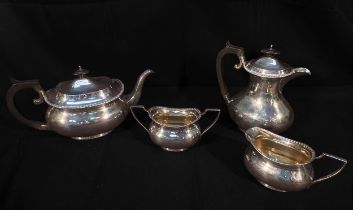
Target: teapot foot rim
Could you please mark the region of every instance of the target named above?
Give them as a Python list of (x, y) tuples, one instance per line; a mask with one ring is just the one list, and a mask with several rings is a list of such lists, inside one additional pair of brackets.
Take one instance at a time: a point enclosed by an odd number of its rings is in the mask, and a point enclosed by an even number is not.
[(111, 132), (113, 131), (111, 130), (109, 131), (95, 135), (90, 136), (76, 137), (71, 137), (72, 139), (81, 141), (93, 139), (99, 138), (104, 136), (110, 133)]

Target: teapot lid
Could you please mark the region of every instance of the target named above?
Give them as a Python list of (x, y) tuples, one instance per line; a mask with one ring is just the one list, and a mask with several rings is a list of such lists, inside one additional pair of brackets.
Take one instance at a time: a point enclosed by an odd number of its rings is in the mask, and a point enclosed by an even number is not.
[(95, 106), (110, 102), (116, 99), (123, 93), (124, 89), (124, 85), (120, 80), (116, 79), (111, 79), (107, 77), (103, 76), (99, 77), (86, 77), (86, 73), (87, 75), (89, 70), (83, 69), (80, 65), (78, 70), (73, 73), (79, 77), (73, 80), (60, 82), (56, 87), (51, 89), (47, 91), (44, 98), (47, 103), (52, 106), (58, 108), (82, 108)]
[(261, 51), (264, 55), (260, 58), (251, 60), (245, 64), (245, 68), (248, 72), (258, 76), (263, 77), (275, 78), (284, 77), (290, 75), (292, 71), (292, 67), (286, 63), (282, 62), (276, 58), (276, 55), (280, 54), (280, 52), (274, 49), (272, 44), (270, 47), (266, 49), (261, 50)]

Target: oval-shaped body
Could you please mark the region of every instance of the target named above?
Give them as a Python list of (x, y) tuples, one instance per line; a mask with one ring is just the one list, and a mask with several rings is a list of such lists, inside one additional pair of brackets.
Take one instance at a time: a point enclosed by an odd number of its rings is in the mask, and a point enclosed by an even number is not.
[(250, 145), (245, 152), (244, 159), (244, 163), (248, 171), (263, 185), (273, 190), (286, 192), (287, 191), (299, 191), (310, 187), (314, 176), (314, 172), (313, 168), (311, 164), (299, 165), (282, 165), (265, 158), (260, 154)]
[(156, 122), (152, 121), (149, 128), (149, 134), (151, 139), (155, 144), (168, 151), (183, 151), (194, 145), (201, 137), (201, 133), (199, 125), (196, 123), (181, 127), (177, 127), (157, 124)]
[(294, 117), (292, 109), (282, 94), (280, 84), (282, 78), (262, 78), (251, 74), (249, 86), (233, 97), (228, 105), (228, 110), (233, 121), (243, 130), (253, 127), (261, 127), (277, 133), (283, 132), (290, 127), (293, 122)]
[(84, 108), (74, 109), (62, 109), (53, 107), (49, 107), (46, 114), (46, 120), (48, 125), (50, 129), (62, 135), (70, 137), (79, 140), (91, 139), (96, 138), (103, 136), (111, 131), (123, 122), (127, 114), (127, 110), (126, 105), (122, 102), (118, 100), (113, 101), (102, 105), (97, 106)]

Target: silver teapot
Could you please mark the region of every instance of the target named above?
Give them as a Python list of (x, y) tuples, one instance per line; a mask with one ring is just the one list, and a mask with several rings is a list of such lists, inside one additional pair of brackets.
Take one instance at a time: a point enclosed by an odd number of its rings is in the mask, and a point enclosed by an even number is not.
[[(282, 94), (282, 90), (285, 84), (292, 79), (302, 75), (310, 75), (310, 71), (305, 68), (293, 68), (289, 65), (280, 61), (275, 56), (279, 54), (271, 44), (270, 48), (261, 50), (264, 55), (257, 59), (246, 61), (243, 48), (235, 46), (227, 42), (226, 46), (218, 53), (216, 62), (217, 74), (219, 84), (222, 96), (227, 104), (230, 115), (232, 119), (239, 127), (243, 131), (249, 128), (257, 126), (279, 133), (284, 131), (290, 127), (294, 118), (293, 110)], [(228, 54), (235, 54), (241, 63), (235, 65), (236, 69), (244, 68), (250, 75), (250, 81), (247, 87), (236, 95), (232, 96), (228, 91), (223, 78), (223, 57)]]
[[(88, 71), (80, 67), (74, 74), (79, 78), (69, 81), (60, 82), (55, 88), (44, 91), (38, 81), (39, 80), (13, 81), (12, 85), (7, 92), (7, 105), (9, 110), (17, 120), (26, 125), (35, 129), (42, 130), (50, 130), (62, 135), (78, 140), (83, 140), (97, 138), (106, 135), (123, 122), (129, 112), (129, 107), (136, 104), (140, 98), (143, 84), (147, 76), (154, 72), (151, 70), (146, 70), (140, 76), (131, 94), (123, 95), (124, 89), (123, 83), (117, 79), (112, 79), (103, 76), (99, 77), (87, 77)], [(18, 111), (14, 103), (14, 97), (16, 93), (23, 89), (34, 89), (40, 97), (32, 102), (37, 105), (45, 102), (49, 105), (45, 116), (46, 122), (41, 122), (27, 119)]]
[[(244, 163), (247, 169), (261, 184), (270, 189), (283, 192), (304, 190), (315, 184), (333, 177), (341, 172), (347, 164), (347, 160), (330, 154), (324, 153), (318, 156), (315, 155), (315, 151), (307, 145), (275, 134), (267, 130), (257, 127), (248, 129), (245, 133), (246, 137), (250, 144), (247, 148), (244, 155)], [(314, 170), (312, 165), (312, 161), (326, 157), (342, 162), (342, 166), (333, 172), (320, 178), (314, 178)]]

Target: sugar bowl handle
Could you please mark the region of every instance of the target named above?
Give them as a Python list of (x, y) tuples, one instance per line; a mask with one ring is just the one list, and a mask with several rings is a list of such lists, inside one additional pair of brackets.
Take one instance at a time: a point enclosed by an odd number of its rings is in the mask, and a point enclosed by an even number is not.
[(205, 109), (203, 113), (201, 115), (207, 114), (205, 113), (208, 112), (217, 112), (217, 115), (213, 122), (204, 130), (202, 131), (201, 135), (202, 135), (208, 131), (218, 120), (220, 115), (220, 109), (214, 109), (208, 108), (206, 109)]
[(49, 128), (47, 124), (43, 122), (36, 121), (25, 118), (17, 109), (14, 102), (14, 98), (17, 92), (24, 89), (31, 89), (35, 90), (38, 94), (40, 98), (34, 99), (33, 98), (33, 103), (36, 105), (43, 103), (43, 96), (44, 92), (38, 81), (36, 80), (19, 81), (13, 79), (12, 81), (12, 85), (7, 92), (6, 99), (7, 105), (10, 112), (17, 120), (26, 125), (35, 129), (42, 130), (49, 130)]
[(147, 114), (148, 112), (143, 105), (133, 105), (135, 106), (130, 106), (130, 109), (133, 116), (138, 123), (148, 132), (149, 132), (146, 126), (144, 126), (142, 122), (139, 120), (134, 111), (134, 109), (139, 108), (139, 109), (143, 109)]
[(327, 175), (314, 180), (313, 181), (312, 183), (314, 184), (325, 180), (330, 178), (340, 173), (345, 167), (347, 163), (347, 160), (343, 158), (337, 157), (337, 156), (325, 153), (322, 153), (321, 155), (315, 158), (316, 159), (320, 159), (324, 157), (328, 157), (339, 161), (343, 162), (343, 165), (338, 169), (331, 173)]

